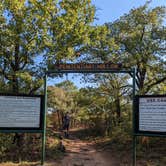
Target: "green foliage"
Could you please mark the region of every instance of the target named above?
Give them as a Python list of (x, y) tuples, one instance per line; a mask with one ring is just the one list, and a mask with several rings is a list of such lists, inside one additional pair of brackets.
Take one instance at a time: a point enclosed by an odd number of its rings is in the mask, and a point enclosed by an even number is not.
[(43, 51), (42, 48), (41, 40), (40, 36), (43, 35), (43, 25), (39, 25), (38, 21), (42, 19), (40, 14), (41, 10), (39, 10), (35, 3), (31, 2), (19, 1), (15, 0), (14, 1), (6, 0), (2, 2), (1, 17), (2, 23), (0, 28), (0, 32), (1, 36), (0, 41), (0, 71), (1, 77), (4, 81), (6, 85), (6, 91), (16, 93), (22, 92), (27, 93), (33, 93), (41, 87), (42, 83), (42, 79), (41, 72), (35, 72), (40, 69), (35, 62), (35, 58)]
[(3, 0), (0, 7), (1, 11), (0, 20), (1, 25), (0, 30), (1, 39), (0, 37), (0, 72), (3, 84), (6, 84), (6, 91), (12, 91), (15, 93), (21, 92), (34, 93), (38, 90), (39, 91), (42, 84), (43, 68), (51, 68), (53, 64), (59, 61), (72, 59), (80, 55), (84, 48), (90, 41), (90, 35), (92, 30), (91, 24), (94, 19), (95, 9), (90, 0), (77, 0), (70, 2), (66, 0), (59, 1), (51, 0), (48, 2), (44, 1), (27, 0), (29, 1), (7, 0)]
[[(148, 8), (149, 2), (139, 8), (133, 9), (127, 14), (119, 18), (117, 21), (100, 26), (92, 26), (94, 20), (95, 12), (95, 7), (91, 4), (91, 0), (63, 0), (59, 1), (55, 0), (51, 0), (47, 1), (43, 0), (38, 1), (34, 0), (1, 0), (0, 7), (0, 92), (25, 93), (31, 94), (34, 93), (41, 93), (43, 82), (44, 69), (49, 69), (53, 68), (56, 62), (76, 61), (83, 55), (82, 59), (87, 62), (104, 62), (111, 61), (115, 63), (122, 63), (125, 68), (137, 67), (136, 79), (137, 87), (140, 94), (152, 93), (163, 94), (166, 90), (166, 62), (165, 51), (166, 29), (164, 23), (165, 11), (165, 7), (157, 7), (153, 9)], [(94, 88), (83, 88), (78, 90), (71, 81), (67, 81), (48, 87), (48, 106), (55, 110), (48, 115), (48, 127), (52, 126), (57, 129), (61, 127), (63, 113), (70, 111), (72, 127), (76, 127), (81, 126), (89, 128), (97, 135), (106, 135), (111, 136), (113, 141), (117, 144), (120, 142), (124, 145), (131, 141), (130, 135), (131, 131), (131, 105), (130, 101), (131, 95), (130, 81), (128, 76), (112, 74), (112, 75), (105, 74), (101, 75), (96, 74), (94, 77), (90, 77), (90, 82), (95, 82), (98, 86)], [(0, 140), (1, 147), (0, 152), (1, 160), (6, 155), (10, 154), (17, 147), (12, 142), (13, 135), (1, 135)], [(25, 136), (26, 147), (23, 147), (22, 152), (23, 158), (31, 147), (34, 155), (38, 150), (34, 137)], [(52, 152), (47, 155), (52, 157), (51, 153), (57, 154), (57, 147), (59, 140), (55, 140), (52, 135), (49, 135), (47, 148)], [(16, 159), (17, 152), (12, 157)]]
[[(0, 153), (1, 159), (4, 159), (2, 158), (6, 156), (4, 155), (6, 151), (7, 152), (9, 150), (12, 145), (11, 142), (12, 138), (10, 134), (9, 136), (9, 134), (5, 136), (4, 134), (0, 134), (0, 145), (1, 149), (0, 147)], [(0, 161), (2, 162), (3, 160)]]
[(139, 93), (142, 94), (148, 93), (153, 87), (161, 83), (166, 80), (166, 70), (165, 51), (166, 29), (164, 25), (164, 18), (166, 14), (166, 10), (165, 7), (157, 7), (149, 10), (148, 4), (150, 3), (146, 3), (146, 4), (138, 8), (130, 10), (130, 13), (123, 16), (118, 20), (112, 23), (108, 24), (109, 29), (110, 28), (111, 32), (110, 36), (114, 38), (116, 42), (119, 46), (119, 48), (116, 52), (116, 58), (111, 58), (122, 63), (124, 67), (136, 67), (137, 70), (136, 75), (136, 81)]
[[(57, 126), (61, 126), (61, 120), (63, 116), (64, 112), (69, 111), (72, 118), (72, 122), (71, 123), (74, 128), (76, 125), (89, 127), (98, 135), (110, 135), (114, 127), (119, 126), (120, 123), (126, 123), (126, 121), (131, 122), (131, 118), (129, 113), (127, 112), (131, 110), (131, 106), (127, 101), (131, 99), (128, 97), (123, 97), (124, 93), (127, 96), (127, 92), (130, 90), (127, 86), (126, 77), (118, 80), (117, 75), (113, 75), (111, 76), (106, 74), (106, 75), (97, 76), (100, 83), (101, 83), (99, 87), (93, 88), (82, 88), (78, 90), (71, 82), (67, 81), (60, 83), (55, 86), (48, 86), (48, 106), (54, 108), (55, 112), (49, 115), (49, 124), (56, 124)], [(56, 123), (57, 120), (59, 124)], [(118, 88), (114, 86), (120, 87)]]
[(74, 105), (73, 101), (74, 102), (72, 97), (72, 93), (76, 90), (76, 88), (71, 82), (67, 81), (62, 83), (55, 85), (57, 86), (49, 86), (48, 89), (48, 106), (54, 108), (56, 110), (61, 110), (65, 112), (67, 111), (71, 111), (72, 109), (73, 103)]
[(73, 59), (81, 54), (84, 49), (84, 45), (88, 44), (90, 42), (91, 24), (92, 23), (94, 19), (95, 9), (90, 0), (76, 0), (71, 2), (67, 0), (62, 0), (57, 3), (57, 12), (51, 11), (48, 19), (50, 19), (50, 24), (48, 29), (49, 33), (47, 37), (47, 42), (46, 40), (45, 46), (47, 49), (47, 53), (46, 57), (49, 68), (57, 61)]

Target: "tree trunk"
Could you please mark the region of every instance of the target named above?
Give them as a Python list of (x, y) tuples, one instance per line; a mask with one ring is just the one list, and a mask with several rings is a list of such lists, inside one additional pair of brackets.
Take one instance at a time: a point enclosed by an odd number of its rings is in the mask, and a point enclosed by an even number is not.
[(60, 118), (60, 114), (59, 110), (57, 110), (58, 122), (59, 129), (61, 129), (61, 123)]
[(12, 92), (15, 94), (19, 94), (19, 88), (17, 76), (16, 77), (15, 72), (12, 77)]
[(118, 97), (115, 102), (116, 108), (116, 110), (118, 122), (119, 124), (121, 121), (121, 112), (120, 101), (119, 97)]

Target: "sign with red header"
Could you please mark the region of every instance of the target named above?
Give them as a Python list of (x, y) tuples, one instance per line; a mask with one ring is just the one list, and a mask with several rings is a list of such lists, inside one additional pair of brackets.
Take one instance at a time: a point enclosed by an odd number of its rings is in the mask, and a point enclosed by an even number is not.
[(55, 69), (60, 70), (116, 70), (121, 69), (121, 64), (105, 63), (73, 63), (75, 64), (69, 63), (58, 63), (56, 64), (55, 65)]

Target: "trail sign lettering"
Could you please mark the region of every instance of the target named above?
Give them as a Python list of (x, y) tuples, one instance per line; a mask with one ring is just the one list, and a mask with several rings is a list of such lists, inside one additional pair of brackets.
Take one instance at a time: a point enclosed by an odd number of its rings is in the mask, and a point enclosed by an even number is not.
[(68, 63), (64, 63), (66, 64), (61, 63), (57, 63), (56, 65), (55, 63), (55, 69), (58, 70), (93, 70), (91, 71), (96, 70), (112, 70), (110, 69), (115, 70), (116, 68), (116, 70), (121, 68), (121, 64), (105, 63), (74, 63), (76, 64)]

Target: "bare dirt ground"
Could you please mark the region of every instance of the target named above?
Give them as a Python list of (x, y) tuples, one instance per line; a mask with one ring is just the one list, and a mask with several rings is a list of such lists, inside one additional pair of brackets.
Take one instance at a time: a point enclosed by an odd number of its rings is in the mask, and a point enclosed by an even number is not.
[(68, 139), (63, 140), (63, 144), (65, 145), (66, 151), (64, 158), (59, 161), (51, 161), (46, 164), (46, 166), (118, 166), (120, 165), (115, 159), (113, 155), (103, 151), (97, 151), (92, 142), (84, 141), (79, 139), (72, 136)]
[[(116, 142), (116, 146), (108, 141), (109, 144), (107, 144), (107, 140), (105, 139), (100, 138), (96, 140), (97, 139), (84, 139), (88, 137), (82, 135), (85, 133), (82, 131), (77, 130), (75, 131), (76, 130), (72, 131), (69, 139), (62, 139), (62, 142), (66, 149), (64, 154), (63, 152), (59, 157), (58, 157), (56, 153), (52, 152), (50, 157), (47, 156), (46, 159), (45, 166), (131, 166), (132, 164), (132, 158), (131, 153), (132, 155), (131, 147), (130, 143), (128, 143), (129, 147), (128, 146), (120, 149), (118, 149), (117, 144)], [(160, 162), (158, 158), (159, 158), (160, 154), (157, 153), (158, 156), (155, 159), (155, 155), (150, 150), (150, 154), (153, 155), (154, 156), (149, 159), (148, 154), (145, 157), (137, 158), (137, 166), (165, 166), (164, 162)], [(0, 166), (40, 166), (40, 162), (36, 163), (24, 163), (16, 164), (9, 162), (11, 163), (0, 163)], [(48, 151), (45, 152), (48, 153)], [(155, 160), (150, 160), (153, 159)]]

